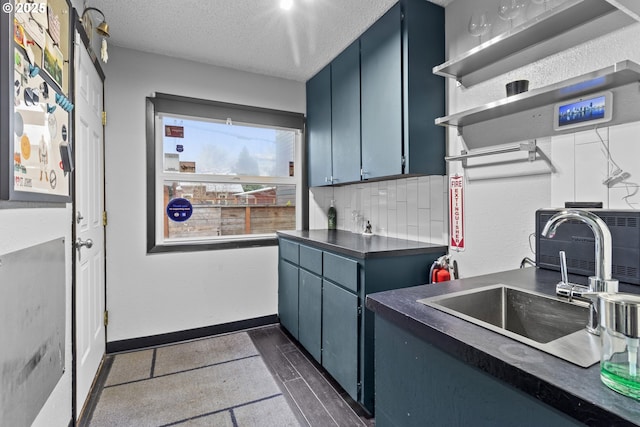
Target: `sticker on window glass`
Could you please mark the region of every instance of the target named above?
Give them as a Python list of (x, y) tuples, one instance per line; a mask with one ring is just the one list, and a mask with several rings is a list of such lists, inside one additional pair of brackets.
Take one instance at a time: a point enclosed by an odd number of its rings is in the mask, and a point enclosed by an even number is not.
[(166, 211), (168, 218), (176, 222), (183, 222), (189, 219), (193, 212), (193, 208), (191, 203), (187, 199), (181, 198), (175, 198), (170, 201), (167, 205)]
[(165, 136), (169, 137), (180, 138), (184, 138), (184, 127), (182, 126), (177, 126), (165, 125)]

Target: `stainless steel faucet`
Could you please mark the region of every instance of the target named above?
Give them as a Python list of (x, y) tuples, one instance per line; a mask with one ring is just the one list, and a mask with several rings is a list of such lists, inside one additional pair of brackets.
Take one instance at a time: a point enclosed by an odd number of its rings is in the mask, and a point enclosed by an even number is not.
[[(542, 234), (544, 237), (553, 238), (558, 227), (565, 222), (569, 220), (577, 220), (586, 224), (593, 231), (595, 238), (595, 275), (590, 277), (589, 276), (587, 292), (592, 293), (606, 292), (610, 293), (614, 293), (618, 291), (618, 280), (612, 279), (611, 275), (612, 255), (612, 247), (610, 231), (604, 221), (596, 215), (588, 211), (576, 209), (566, 209), (560, 211), (552, 216), (545, 225)], [(587, 330), (592, 333), (598, 335), (599, 333), (599, 325), (596, 304), (591, 303), (590, 312)], [(569, 287), (568, 293), (569, 299), (576, 295), (573, 290), (577, 286), (569, 284), (565, 273), (563, 273), (562, 283), (566, 281), (565, 285)], [(557, 289), (558, 294), (565, 295), (560, 289), (568, 289), (559, 285)]]

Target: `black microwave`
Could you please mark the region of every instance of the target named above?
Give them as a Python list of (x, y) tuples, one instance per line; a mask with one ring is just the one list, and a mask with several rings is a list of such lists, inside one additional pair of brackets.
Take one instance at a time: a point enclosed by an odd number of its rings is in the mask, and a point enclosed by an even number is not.
[[(577, 220), (570, 220), (559, 226), (553, 239), (540, 236), (547, 221), (559, 210), (555, 209), (541, 209), (536, 211), (536, 265), (541, 268), (560, 271), (560, 264), (559, 251), (565, 251), (568, 273), (586, 276), (593, 276), (595, 272), (595, 240), (593, 232), (585, 223)], [(622, 282), (640, 285), (640, 211), (630, 210), (586, 209), (600, 217), (607, 225), (610, 231), (612, 240), (612, 277)]]

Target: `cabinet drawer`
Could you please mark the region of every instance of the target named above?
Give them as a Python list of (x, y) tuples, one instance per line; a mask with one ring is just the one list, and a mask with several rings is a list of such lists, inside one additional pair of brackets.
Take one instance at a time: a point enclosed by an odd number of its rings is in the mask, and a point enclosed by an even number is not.
[(357, 261), (333, 254), (332, 253), (324, 252), (323, 259), (323, 276), (337, 284), (350, 290), (356, 294), (358, 291), (358, 265)]
[(280, 253), (281, 258), (285, 259), (297, 265), (299, 261), (299, 244), (286, 240), (281, 239), (279, 243)]
[(305, 269), (322, 276), (322, 251), (317, 249), (302, 245), (300, 245), (299, 250), (299, 265)]

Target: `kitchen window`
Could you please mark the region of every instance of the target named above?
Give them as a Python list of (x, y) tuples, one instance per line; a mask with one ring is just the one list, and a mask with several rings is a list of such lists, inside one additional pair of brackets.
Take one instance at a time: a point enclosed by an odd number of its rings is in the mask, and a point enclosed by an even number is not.
[(147, 162), (148, 166), (147, 203), (147, 252), (187, 251), (269, 245), (276, 245), (275, 230), (296, 229), (301, 222), (301, 152), (304, 118), (301, 114), (160, 94), (147, 99)]

